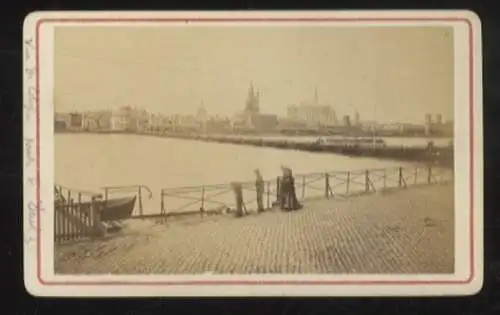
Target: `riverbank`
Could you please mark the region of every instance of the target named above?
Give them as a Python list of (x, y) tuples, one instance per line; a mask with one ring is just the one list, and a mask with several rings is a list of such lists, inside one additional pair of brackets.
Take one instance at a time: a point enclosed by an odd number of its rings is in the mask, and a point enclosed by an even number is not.
[(404, 273), (454, 273), (454, 205), (453, 182), (428, 186), (417, 186), (406, 189), (342, 199), (321, 199), (305, 201), (303, 210), (287, 213), (274, 210), (237, 219), (231, 216), (219, 216), (201, 219), (165, 221), (159, 220), (129, 220), (118, 236), (107, 239), (55, 246), (55, 272), (60, 274), (160, 274), (227, 273)]
[(332, 144), (319, 144), (314, 141), (286, 140), (267, 137), (256, 138), (252, 137), (221, 135), (205, 135), (197, 133), (180, 133), (147, 131), (143, 132), (125, 132), (103, 131), (65, 131), (59, 133), (78, 133), (103, 134), (130, 134), (178, 139), (231, 144), (274, 148), (286, 150), (296, 150), (310, 152), (338, 154), (353, 157), (366, 157), (404, 161), (411, 162), (430, 163), (448, 167), (452, 167), (454, 159), (454, 146), (436, 147), (431, 151), (425, 146), (418, 147), (401, 145), (390, 145), (371, 147), (373, 146), (346, 145)]

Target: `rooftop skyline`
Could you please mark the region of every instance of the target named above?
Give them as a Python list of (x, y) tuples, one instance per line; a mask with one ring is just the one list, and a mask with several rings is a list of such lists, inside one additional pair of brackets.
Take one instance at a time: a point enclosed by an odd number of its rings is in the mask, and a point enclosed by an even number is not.
[(339, 115), (359, 113), (365, 120), (415, 122), (422, 123), (425, 113), (442, 114), (444, 120), (453, 119), (453, 35), (451, 27), (326, 27), (322, 26), (294, 27), (263, 26), (255, 27), (190, 27), (57, 27), (55, 35), (55, 74), (54, 105), (56, 111), (112, 109), (127, 105), (144, 108), (150, 112), (169, 114), (195, 114), (202, 103), (208, 112), (231, 115), (244, 109), (250, 85), (259, 91), (260, 99), (259, 105), (262, 112), (284, 115), (288, 105), (314, 100), (316, 96), (320, 104), (331, 105)]

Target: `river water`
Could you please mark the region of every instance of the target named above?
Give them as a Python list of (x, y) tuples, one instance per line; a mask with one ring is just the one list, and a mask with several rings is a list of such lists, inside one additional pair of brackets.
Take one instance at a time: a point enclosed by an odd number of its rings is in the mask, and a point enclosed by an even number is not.
[(349, 170), (356, 170), (402, 166), (409, 165), (403, 162), (344, 156), (324, 153), (313, 153), (227, 144), (209, 143), (192, 140), (171, 139), (146, 136), (126, 135), (55, 134), (55, 180), (57, 184), (77, 190), (102, 192), (101, 187), (116, 185), (133, 185), (140, 184), (147, 185), (153, 193), (153, 198), (145, 201), (144, 213), (158, 213), (160, 205), (160, 191), (164, 188), (169, 188), (226, 183), (233, 181), (254, 181), (253, 169), (259, 168), (265, 179), (275, 178), (280, 172), (280, 165), (284, 164), (292, 168), (295, 174)]

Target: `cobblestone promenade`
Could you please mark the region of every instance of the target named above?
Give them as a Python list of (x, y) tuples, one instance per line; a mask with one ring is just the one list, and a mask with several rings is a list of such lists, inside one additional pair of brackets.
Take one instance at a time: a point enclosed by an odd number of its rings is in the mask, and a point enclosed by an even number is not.
[(151, 220), (133, 220), (121, 235), (104, 240), (59, 246), (55, 252), (55, 273), (74, 274), (96, 274), (111, 273), (132, 274), (155, 273), (330, 273), (452, 273), (454, 269), (454, 213), (453, 184), (422, 187), (413, 187), (405, 190), (341, 199), (308, 201), (301, 211), (285, 213), (275, 210), (258, 215), (254, 214), (241, 218), (226, 216), (187, 219), (179, 222), (162, 223)]

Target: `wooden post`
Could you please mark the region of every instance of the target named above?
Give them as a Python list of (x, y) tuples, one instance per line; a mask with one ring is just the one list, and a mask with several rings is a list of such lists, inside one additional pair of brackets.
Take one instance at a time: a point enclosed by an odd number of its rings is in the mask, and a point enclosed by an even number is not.
[(370, 184), (369, 174), (369, 170), (366, 170), (365, 173), (365, 192), (369, 192), (370, 190), (370, 186), (369, 182)]
[(429, 185), (432, 181), (432, 169), (431, 165), (428, 165), (428, 177), (427, 179)]
[(417, 183), (418, 173), (418, 167), (415, 167), (414, 174), (414, 185), (418, 184)]
[(142, 194), (142, 190), (140, 184), (138, 187), (138, 195), (139, 209), (139, 213), (142, 218), (143, 216), (143, 211)]
[(205, 199), (205, 188), (206, 187), (202, 186), (201, 197), (201, 201), (200, 214), (203, 218), (204, 213)]
[(102, 225), (101, 220), (101, 213), (102, 199), (101, 201), (99, 197), (92, 197), (92, 202), (91, 206), (92, 218), (93, 219), (92, 224), (92, 236), (97, 237), (103, 236), (106, 232)]
[(329, 174), (327, 173), (325, 173), (325, 198), (327, 198), (327, 200), (330, 196), (329, 190), (330, 190), (329, 178)]
[(267, 182), (267, 202), (266, 200), (267, 205), (267, 209), (268, 209), (272, 208), (270, 206), (270, 182)]
[(348, 171), (346, 175), (347, 176), (346, 181), (346, 195), (348, 195), (350, 190), (350, 172)]
[(402, 167), (399, 167), (398, 170), (398, 187), (401, 188), (402, 186), (403, 176), (402, 171)]
[(384, 167), (383, 172), (383, 185), (384, 191), (387, 187), (387, 171)]
[[(78, 216), (77, 216), (80, 222), (80, 224), (78, 227), (78, 237), (79, 237), (83, 236), (85, 232), (82, 227), (82, 223), (84, 223), (84, 217), (82, 205), (82, 195), (80, 191), (78, 194)], [(83, 226), (85, 226), (84, 224)]]
[(74, 203), (72, 199), (70, 199), (68, 205), (69, 203), (69, 206), (67, 216), (67, 221), (68, 231), (67, 238), (68, 240), (72, 240), (74, 236), (74, 230), (76, 226), (73, 223), (71, 219), (75, 218), (74, 217)]
[(67, 240), (69, 233), (69, 223), (67, 218), (70, 210), (70, 201), (68, 200), (64, 205), (62, 208), (62, 213), (64, 214), (62, 217), (63, 224), (62, 229), (62, 240), (65, 241)]
[(276, 180), (276, 202), (279, 202), (280, 200), (280, 187), (281, 189), (280, 177), (278, 176)]
[(108, 188), (106, 188), (108, 187), (104, 188), (104, 202), (107, 202), (108, 198)]
[(304, 174), (302, 177), (302, 200), (304, 200), (305, 196), (306, 182), (306, 178)]
[(166, 213), (164, 203), (164, 194), (162, 189), (161, 193), (161, 197), (159, 198), (161, 198), (160, 203), (161, 201), (161, 216), (166, 216)]

